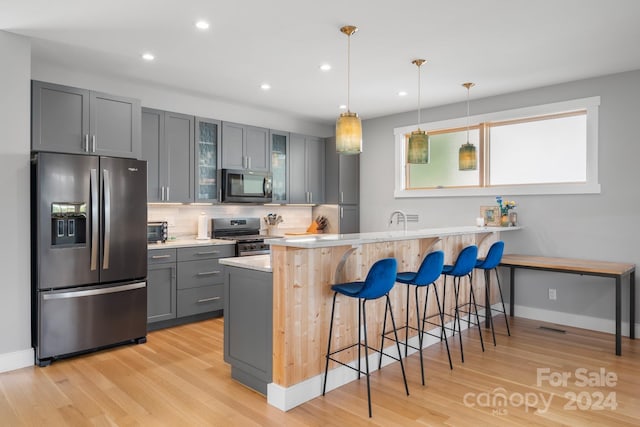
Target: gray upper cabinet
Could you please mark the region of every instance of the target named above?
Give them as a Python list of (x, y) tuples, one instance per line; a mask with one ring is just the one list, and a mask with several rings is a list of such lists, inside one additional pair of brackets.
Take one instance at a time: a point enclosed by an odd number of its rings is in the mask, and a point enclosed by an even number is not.
[(324, 139), (316, 137), (297, 134), (291, 134), (290, 141), (289, 180), (289, 203), (314, 204), (320, 204), (325, 202), (325, 189), (324, 181), (325, 163), (324, 159), (325, 145)]
[(226, 169), (249, 169), (259, 171), (270, 171), (270, 148), (269, 129), (228, 122), (222, 122), (222, 167)]
[(194, 163), (195, 159), (194, 138), (194, 117), (182, 114), (144, 108), (142, 112), (142, 159), (148, 161), (148, 202), (181, 202), (186, 203), (194, 201)]
[(359, 155), (341, 155), (336, 152), (335, 137), (326, 138), (325, 156), (326, 158), (325, 186), (325, 202), (331, 204), (352, 204), (357, 205), (359, 201)]
[(219, 197), (218, 169), (220, 168), (220, 151), (221, 121), (202, 118), (196, 118), (195, 123), (195, 189), (195, 198), (196, 202), (219, 202)]
[(141, 158), (141, 147), (140, 100), (117, 96), (71, 87), (32, 80), (32, 150), (80, 154), (102, 155), (118, 157)]
[(289, 193), (288, 189), (289, 183), (288, 179), (289, 173), (289, 163), (290, 137), (288, 132), (283, 132), (270, 130), (271, 148), (271, 161), (272, 183), (272, 197), (273, 203), (278, 203), (285, 204), (289, 202)]

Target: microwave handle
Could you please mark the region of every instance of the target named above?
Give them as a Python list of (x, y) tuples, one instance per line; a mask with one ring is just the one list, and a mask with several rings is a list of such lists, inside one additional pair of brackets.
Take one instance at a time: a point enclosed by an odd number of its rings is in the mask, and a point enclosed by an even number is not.
[(272, 186), (271, 179), (267, 176), (265, 176), (263, 180), (263, 194), (265, 194), (266, 195), (271, 193), (272, 191)]

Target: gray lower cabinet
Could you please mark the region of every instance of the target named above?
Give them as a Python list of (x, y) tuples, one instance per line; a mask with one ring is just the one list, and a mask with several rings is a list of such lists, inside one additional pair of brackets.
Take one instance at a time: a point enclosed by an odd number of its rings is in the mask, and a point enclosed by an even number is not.
[(31, 105), (32, 117), (32, 150), (78, 154), (99, 155), (130, 158), (141, 158), (141, 127), (140, 116), (141, 108), (139, 100), (77, 88), (38, 81), (32, 81), (32, 101)]
[(195, 159), (194, 126), (194, 116), (158, 110), (142, 108), (142, 159), (148, 161), (148, 202), (179, 202), (186, 203), (194, 201), (195, 177), (194, 165)]
[(176, 280), (177, 278), (176, 249), (162, 249), (148, 251), (147, 297), (147, 322), (152, 323), (176, 318), (176, 299), (177, 293)]
[(359, 220), (359, 205), (339, 205), (339, 233), (341, 234), (360, 233)]
[(223, 309), (224, 295), (223, 283), (224, 279), (223, 268), (218, 262), (218, 258), (235, 256), (235, 247), (232, 243), (228, 245), (213, 245), (166, 249), (152, 249), (148, 251), (148, 289), (147, 293), (148, 311), (148, 324), (166, 320), (183, 318), (194, 315), (218, 311)]
[(231, 365), (232, 378), (257, 391), (266, 395), (268, 385), (272, 380), (272, 354), (273, 340), (272, 336), (273, 322), (273, 294), (272, 273), (228, 266), (225, 266), (224, 297), (224, 360)]
[(290, 134), (290, 141), (289, 180), (289, 203), (300, 204), (321, 204), (325, 202), (324, 170), (325, 168), (325, 144), (324, 139), (316, 137), (308, 136), (297, 134)]

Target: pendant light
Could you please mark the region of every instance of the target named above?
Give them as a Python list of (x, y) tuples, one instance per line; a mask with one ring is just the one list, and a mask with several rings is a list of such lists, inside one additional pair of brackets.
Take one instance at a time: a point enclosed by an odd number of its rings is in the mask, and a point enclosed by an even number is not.
[(428, 137), (425, 131), (421, 130), (419, 127), (421, 120), (421, 111), (420, 94), (421, 90), (420, 79), (420, 68), (423, 63), (427, 61), (423, 59), (416, 59), (411, 62), (418, 67), (418, 126), (417, 130), (411, 132), (408, 143), (407, 158), (407, 163), (412, 164), (427, 164), (429, 161), (429, 144)]
[(354, 26), (344, 26), (339, 30), (348, 36), (348, 52), (347, 95), (347, 112), (341, 114), (336, 122), (336, 151), (340, 154), (358, 154), (362, 152), (362, 128), (361, 121), (357, 114), (350, 111), (349, 107), (350, 97), (350, 37), (359, 29)]
[(462, 171), (477, 170), (477, 154), (476, 147), (469, 142), (469, 95), (471, 86), (472, 87), (476, 85), (472, 82), (468, 82), (461, 85), (467, 89), (467, 142), (460, 147), (459, 152), (459, 170)]

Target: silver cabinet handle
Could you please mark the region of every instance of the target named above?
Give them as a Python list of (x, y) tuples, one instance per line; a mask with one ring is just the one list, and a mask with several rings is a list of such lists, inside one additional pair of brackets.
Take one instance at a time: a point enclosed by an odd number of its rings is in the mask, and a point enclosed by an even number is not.
[(343, 212), (343, 207), (340, 207), (340, 218), (343, 218), (344, 217)]
[(153, 254), (152, 259), (158, 259), (171, 258), (171, 255), (154, 255)]
[(214, 254), (218, 254), (221, 252), (218, 250), (212, 250), (214, 251), (198, 252), (197, 251), (196, 255), (205, 255)]
[(219, 189), (218, 192), (218, 202), (220, 202), (221, 204), (222, 200), (222, 189)]
[(91, 203), (91, 256), (90, 267), (91, 271), (96, 271), (97, 266), (99, 227), (98, 208), (98, 188), (97, 169), (90, 169), (90, 181)]
[(110, 242), (111, 220), (111, 194), (110, 175), (108, 170), (104, 168), (103, 173), (104, 195), (104, 232), (103, 255), (103, 269), (109, 269), (110, 253)]
[(84, 150), (85, 152), (89, 152), (89, 135), (87, 134), (85, 134), (84, 141)]
[(219, 274), (222, 272), (218, 270), (214, 270), (216, 271), (204, 272), (197, 273), (197, 276), (203, 276)]
[(222, 297), (212, 297), (210, 298), (205, 298), (197, 300), (197, 303), (203, 303), (218, 300)]
[(341, 190), (340, 195), (340, 203), (343, 203), (344, 201), (344, 194)]
[(247, 157), (247, 161), (248, 167), (246, 168), (251, 169), (251, 157)]
[(166, 188), (166, 201), (170, 201), (170, 188), (168, 185)]
[(311, 192), (309, 192), (309, 203), (312, 204), (313, 202), (313, 193)]
[(92, 135), (92, 152), (95, 153), (96, 151), (96, 135)]

